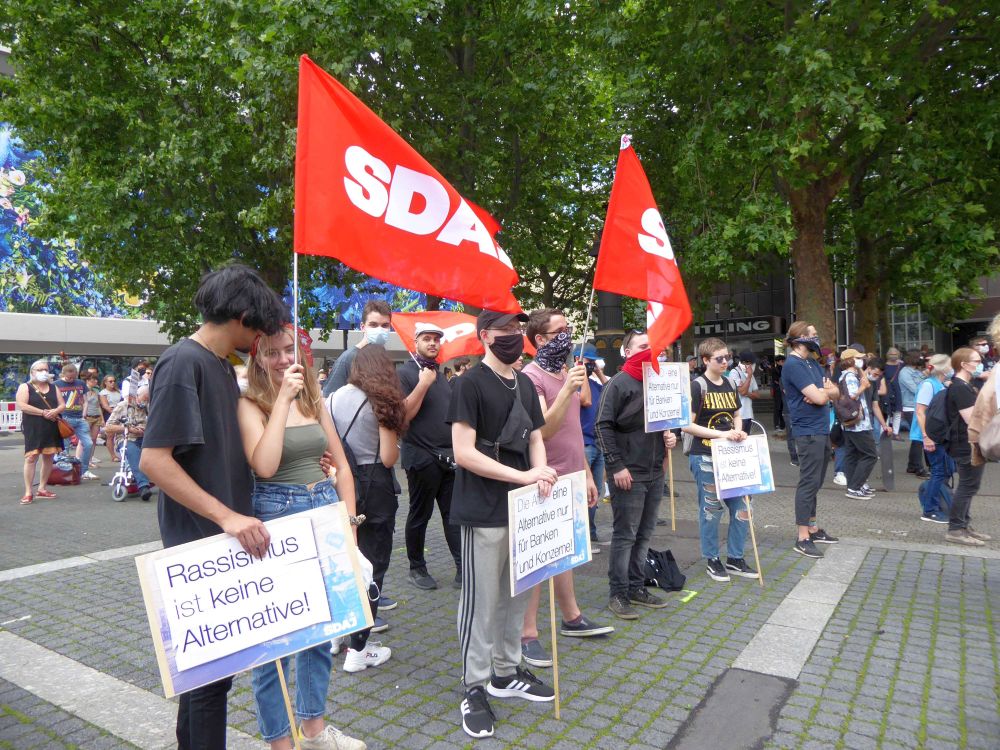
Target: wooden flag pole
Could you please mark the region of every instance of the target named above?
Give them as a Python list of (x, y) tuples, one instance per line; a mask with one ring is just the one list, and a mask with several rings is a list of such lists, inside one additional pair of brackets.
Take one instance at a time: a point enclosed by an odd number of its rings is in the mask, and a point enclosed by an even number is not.
[(291, 736), (295, 750), (301, 750), (296, 718), (292, 708), (289, 695), (285, 676), (280, 657), (274, 662), (276, 666), (287, 713), (290, 721), (291, 732)]
[(553, 685), (555, 697), (554, 705), (555, 709), (555, 719), (560, 720), (559, 666), (558, 661), (557, 632), (556, 624), (554, 584), (554, 578), (549, 578), (549, 596), (550, 618), (552, 650), (553, 662)]
[(299, 364), (298, 304), (298, 253), (293, 250), (293, 338), (294, 364)]
[(595, 288), (592, 286), (589, 302), (588, 301), (586, 320), (580, 347), (580, 358), (582, 361), (582, 355), (584, 347), (586, 344), (589, 331), (589, 326), (595, 291)]
[(757, 568), (759, 585), (763, 588), (765, 584), (763, 571), (760, 562), (758, 547), (756, 542), (755, 533), (749, 494), (743, 496), (747, 513), (755, 561)]
[(668, 468), (669, 488), (671, 515), (671, 530), (676, 532), (675, 503), (674, 480), (672, 457), (672, 448), (667, 451), (668, 455)]

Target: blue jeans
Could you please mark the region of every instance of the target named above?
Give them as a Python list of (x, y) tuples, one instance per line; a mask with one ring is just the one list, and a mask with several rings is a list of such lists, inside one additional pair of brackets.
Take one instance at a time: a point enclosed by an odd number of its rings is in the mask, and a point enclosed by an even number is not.
[(952, 492), (946, 485), (949, 479), (955, 471), (955, 463), (942, 447), (938, 446), (934, 452), (924, 452), (930, 467), (930, 478), (926, 481), (923, 491), (918, 493), (918, 498), (921, 504), (923, 515), (929, 515), (936, 512), (948, 512), (952, 504)]
[(140, 438), (135, 441), (130, 440), (126, 441), (126, 460), (134, 476), (140, 492), (144, 489), (148, 489), (150, 484), (148, 477), (139, 470), (139, 465), (142, 443), (142, 439)]
[(64, 417), (73, 429), (76, 436), (82, 448), (81, 465), (84, 472), (89, 470), (90, 463), (94, 448), (94, 444), (90, 434), (90, 425), (81, 417), (64, 416)]
[(742, 558), (749, 526), (746, 501), (743, 496), (720, 500), (717, 496), (711, 456), (693, 454), (689, 455), (689, 465), (697, 486), (699, 507), (699, 526), (702, 555), (707, 559), (719, 558), (719, 527), (724, 511), (724, 504), (728, 508), (730, 519), (727, 537), (727, 556), (732, 559)]
[(834, 469), (835, 473), (845, 473), (847, 451), (846, 446), (843, 442), (840, 446), (834, 449)]
[[(331, 480), (320, 481), (310, 489), (306, 486), (274, 483), (256, 483), (252, 498), (255, 516), (266, 521), (335, 503), (339, 500)], [(324, 716), (333, 658), (328, 641), (295, 654), (296, 715), (302, 720)], [(264, 739), (269, 742), (291, 734), (290, 722), (284, 703), (276, 666), (272, 662), (252, 669), (252, 682), (260, 731)], [(287, 680), (290, 656), (281, 659)]]
[(610, 550), (609, 571), (610, 596), (618, 595), (627, 598), (629, 593), (644, 587), (644, 568), (649, 542), (654, 531), (663, 492), (663, 477), (661, 475), (650, 481), (633, 481), (629, 491), (619, 489), (613, 482), (609, 484), (613, 517), (613, 532)]
[[(599, 496), (602, 496), (603, 490), (605, 464), (603, 453), (596, 445), (585, 444), (585, 454), (587, 462), (590, 467)], [(588, 508), (590, 532), (590, 537), (592, 541), (597, 541), (596, 517), (597, 506)]]

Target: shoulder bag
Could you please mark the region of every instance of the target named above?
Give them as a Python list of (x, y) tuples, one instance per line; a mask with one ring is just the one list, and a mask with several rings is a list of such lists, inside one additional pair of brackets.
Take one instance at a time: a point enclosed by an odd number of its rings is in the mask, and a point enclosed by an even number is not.
[[(61, 439), (67, 439), (74, 435), (75, 430), (61, 415), (55, 420)], [(33, 382), (32, 386), (46, 405), (51, 410), (54, 408), (49, 403), (46, 397)]]

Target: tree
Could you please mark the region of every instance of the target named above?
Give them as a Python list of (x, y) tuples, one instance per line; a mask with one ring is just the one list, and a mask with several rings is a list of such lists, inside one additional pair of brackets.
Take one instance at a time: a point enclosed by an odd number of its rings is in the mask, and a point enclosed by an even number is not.
[(825, 340), (834, 343), (833, 282), (826, 243), (830, 208), (848, 185), (853, 167), (884, 149), (895, 151), (904, 132), (914, 138), (919, 131), (896, 126), (918, 117), (933, 116), (923, 95), (949, 65), (961, 64), (966, 74), (990, 55), (996, 19), (981, 2), (805, 3), (788, 0), (781, 4), (632, 3), (621, 16), (630, 48), (640, 50), (639, 68), (656, 72), (643, 108), (650, 135), (660, 135), (663, 153), (672, 156), (673, 172), (665, 178), (674, 183), (678, 209), (691, 234), (689, 266), (720, 267), (734, 272), (749, 271), (747, 264), (787, 253), (797, 282), (796, 316), (814, 322)]

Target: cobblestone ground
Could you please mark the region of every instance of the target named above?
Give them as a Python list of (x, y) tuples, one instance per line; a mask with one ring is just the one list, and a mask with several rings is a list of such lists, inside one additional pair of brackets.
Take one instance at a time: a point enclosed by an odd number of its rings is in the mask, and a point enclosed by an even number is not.
[(1000, 645), (996, 636), (1000, 611), (1000, 560), (878, 549), (872, 549), (823, 633), (781, 715), (769, 748), (881, 748), (885, 750), (975, 748), (984, 750), (1000, 748)]

